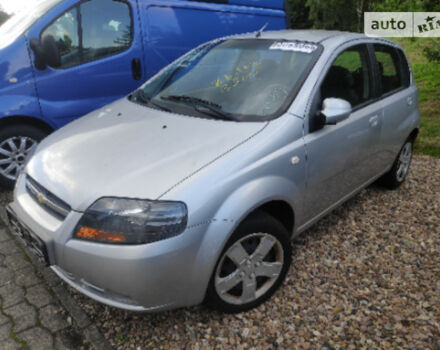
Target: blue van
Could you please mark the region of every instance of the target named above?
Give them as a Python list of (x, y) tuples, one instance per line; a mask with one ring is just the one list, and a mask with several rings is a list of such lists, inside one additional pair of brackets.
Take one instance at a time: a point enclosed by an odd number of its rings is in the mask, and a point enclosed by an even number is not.
[(26, 2), (27, 9), (11, 17), (0, 28), (0, 184), (11, 187), (23, 165), (29, 150), (50, 132), (91, 111), (126, 95), (137, 88), (160, 69), (195, 46), (217, 37), (233, 34), (258, 30), (267, 23), (269, 29), (283, 29), (287, 27), (286, 0), (39, 0), (35, 5)]

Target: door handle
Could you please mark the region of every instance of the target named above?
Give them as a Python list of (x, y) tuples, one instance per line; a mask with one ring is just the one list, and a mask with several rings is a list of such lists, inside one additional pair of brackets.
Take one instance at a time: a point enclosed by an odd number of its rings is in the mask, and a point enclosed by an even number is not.
[(131, 64), (132, 66), (132, 74), (134, 79), (136, 80), (140, 80), (142, 77), (142, 70), (141, 63), (140, 59), (136, 58), (134, 59), (133, 59)]
[(412, 97), (407, 97), (406, 101), (407, 101), (408, 106), (411, 106), (413, 104), (413, 100)]
[(376, 115), (369, 118), (369, 123), (371, 127), (376, 127), (378, 124), (378, 116)]

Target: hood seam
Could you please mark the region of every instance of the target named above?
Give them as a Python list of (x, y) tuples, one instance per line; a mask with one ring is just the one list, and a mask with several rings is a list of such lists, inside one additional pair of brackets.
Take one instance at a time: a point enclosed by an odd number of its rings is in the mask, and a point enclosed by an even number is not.
[(270, 122), (266, 122), (266, 123), (263, 128), (262, 128), (258, 131), (246, 139), (229, 149), (201, 167), (180, 180), (163, 193), (162, 194), (158, 196), (156, 200), (160, 199), (167, 194), (184, 182), (204, 169), (229, 153), (239, 147), (253, 138), (260, 133), (268, 126)]

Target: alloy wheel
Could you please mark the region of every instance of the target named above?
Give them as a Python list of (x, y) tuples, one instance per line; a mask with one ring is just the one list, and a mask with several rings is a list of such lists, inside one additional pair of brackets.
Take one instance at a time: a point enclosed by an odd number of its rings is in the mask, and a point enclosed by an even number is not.
[(242, 305), (255, 301), (266, 293), (277, 281), (281, 273), (284, 262), (284, 251), (282, 245), (278, 239), (272, 235), (265, 233), (253, 233), (242, 238), (229, 247), (223, 255), (218, 265), (215, 276), (215, 288), (217, 293), (222, 300), (228, 303), (236, 305)]
[(0, 145), (0, 175), (10, 180), (15, 181), (23, 167), (25, 163), (26, 159), (28, 155), (32, 149), (38, 142), (33, 139), (28, 137), (22, 136), (15, 136), (7, 139), (3, 141)]
[(411, 161), (412, 155), (412, 144), (411, 142), (407, 142), (402, 149), (399, 156), (398, 161), (398, 165), (396, 175), (397, 181), (402, 182), (405, 178), (408, 172)]

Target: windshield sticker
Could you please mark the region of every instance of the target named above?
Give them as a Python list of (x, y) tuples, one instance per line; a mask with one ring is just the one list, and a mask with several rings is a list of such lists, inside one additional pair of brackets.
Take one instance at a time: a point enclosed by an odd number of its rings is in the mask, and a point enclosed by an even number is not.
[(290, 51), (307, 53), (309, 54), (315, 51), (318, 47), (318, 46), (313, 44), (301, 42), (276, 42), (271, 45), (269, 49), (271, 50), (275, 50)]

